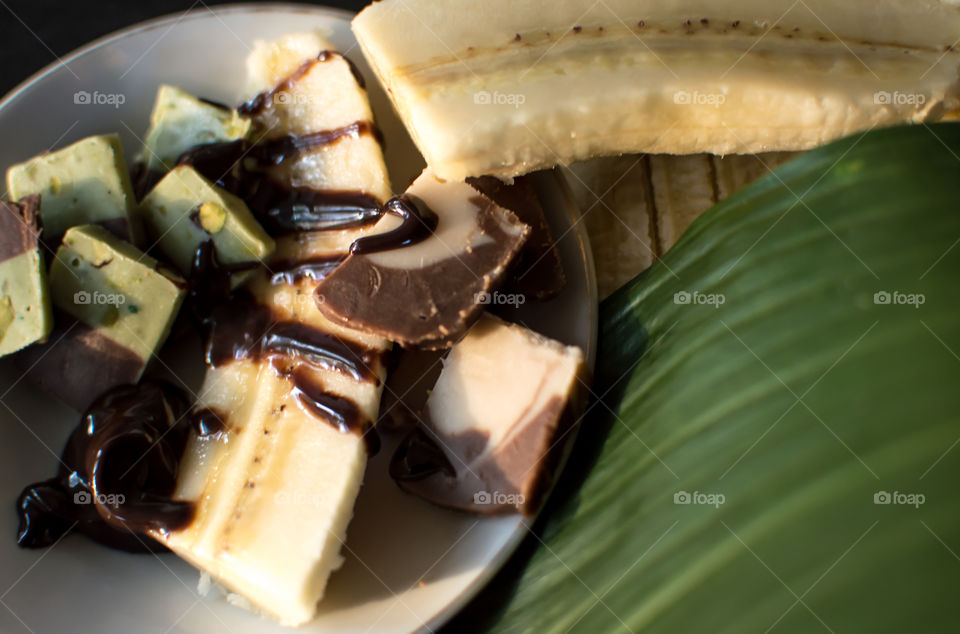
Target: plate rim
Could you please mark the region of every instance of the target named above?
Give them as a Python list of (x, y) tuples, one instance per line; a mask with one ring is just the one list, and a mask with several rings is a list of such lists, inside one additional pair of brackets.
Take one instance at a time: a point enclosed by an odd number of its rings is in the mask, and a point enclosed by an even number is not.
[(350, 21), (357, 14), (347, 9), (301, 3), (289, 3), (239, 2), (214, 5), (204, 5), (204, 9), (190, 8), (185, 11), (172, 12), (152, 18), (112, 31), (74, 49), (61, 57), (54, 54), (57, 59), (47, 64), (17, 84), (0, 98), (0, 112), (23, 93), (54, 72), (85, 55), (121, 39), (168, 25), (175, 25), (183, 21), (205, 18), (222, 13), (240, 13), (279, 12), (321, 14)]
[[(207, 6), (202, 9), (192, 7), (184, 11), (167, 13), (109, 32), (75, 49), (47, 64), (17, 84), (0, 98), (0, 115), (5, 114), (5, 109), (37, 84), (62, 68), (68, 68), (71, 62), (116, 42), (135, 35), (167, 26), (174, 28), (179, 22), (215, 17), (219, 14), (244, 13), (296, 13), (327, 16), (350, 22), (358, 13), (343, 8), (297, 3), (238, 2)], [(563, 199), (572, 232), (584, 268), (586, 293), (593, 309), (589, 311), (586, 338), (585, 359), (590, 372), (594, 371), (599, 327), (599, 299), (595, 263), (588, 234), (568, 185), (556, 168), (542, 172), (542, 177), (551, 179)], [(539, 511), (530, 518), (521, 518), (517, 527), (472, 583), (418, 627), (417, 632), (433, 632), (448, 622), (483, 590), (503, 567), (532, 530), (532, 525), (539, 516)], [(568, 454), (564, 456), (556, 472), (555, 482), (566, 465)], [(568, 442), (572, 449), (579, 432), (579, 426)]]

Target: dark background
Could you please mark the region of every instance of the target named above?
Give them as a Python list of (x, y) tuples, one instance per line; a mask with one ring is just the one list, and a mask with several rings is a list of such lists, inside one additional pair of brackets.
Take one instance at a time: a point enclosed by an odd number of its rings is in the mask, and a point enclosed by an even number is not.
[[(138, 22), (170, 14), (178, 14), (191, 8), (202, 11), (208, 6), (237, 3), (212, 0), (100, 0), (91, 1), (72, 0), (0, 0), (0, 95), (5, 94), (37, 71), (90, 41)], [(321, 3), (312, 3), (358, 11), (369, 2), (365, 0), (326, 0)]]
[[(239, 3), (210, 0), (110, 0), (81, 1), (60, 0), (0, 0), (0, 95), (4, 95), (39, 70), (87, 43), (115, 31), (142, 21), (170, 14), (176, 15), (192, 8), (201, 11), (210, 6)], [(510, 562), (472, 603), (438, 634), (450, 634), (484, 630), (505, 603), (524, 564), (537, 545), (529, 536)], [(325, 0), (321, 3), (303, 2), (359, 11), (370, 0)], [(551, 509), (552, 502), (541, 516), (534, 530), (539, 533)]]

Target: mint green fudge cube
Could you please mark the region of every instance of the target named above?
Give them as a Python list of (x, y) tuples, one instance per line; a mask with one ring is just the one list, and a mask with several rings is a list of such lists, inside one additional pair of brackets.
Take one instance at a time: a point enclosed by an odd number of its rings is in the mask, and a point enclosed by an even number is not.
[(86, 138), (58, 151), (42, 154), (10, 168), (7, 173), (7, 184), (11, 198), (16, 200), (32, 194), (40, 194), (42, 198), (41, 216), (46, 241), (55, 243), (73, 226), (98, 223), (120, 238), (135, 243), (141, 243), (143, 236), (139, 220), (136, 216), (136, 202), (119, 138), (115, 133)]
[(28, 347), (18, 359), (29, 378), (57, 396), (67, 404), (81, 411), (100, 394), (117, 385), (137, 382), (150, 361), (165, 341), (186, 294), (186, 282), (175, 272), (99, 226), (85, 225), (69, 229), (49, 270), (49, 284), (56, 324), (47, 344)]
[(217, 186), (196, 171), (193, 167), (182, 165), (170, 171), (141, 202), (140, 211), (152, 238), (162, 253), (185, 275), (189, 275), (197, 249), (205, 242), (212, 241), (220, 263), (227, 265), (249, 264), (254, 267), (273, 253), (275, 245), (273, 240), (256, 220), (243, 200)]
[(251, 128), (251, 120), (238, 114), (236, 110), (220, 106), (203, 100), (173, 86), (161, 85), (158, 91), (143, 149), (138, 157), (138, 162), (145, 166), (148, 171), (163, 173), (173, 168), (181, 154), (197, 145), (236, 140), (247, 137)]

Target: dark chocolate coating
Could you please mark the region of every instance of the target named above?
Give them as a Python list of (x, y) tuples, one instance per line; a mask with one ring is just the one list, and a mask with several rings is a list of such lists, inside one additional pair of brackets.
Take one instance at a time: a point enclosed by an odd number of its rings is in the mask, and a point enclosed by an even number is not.
[(39, 212), (40, 208), (40, 194), (33, 194), (23, 198), (18, 202), (0, 201), (0, 262), (10, 259), (38, 248), (41, 232)]
[(530, 299), (544, 301), (556, 296), (565, 286), (566, 280), (558, 250), (530, 175), (516, 177), (510, 186), (492, 175), (466, 179), (469, 184), (501, 206), (514, 212), (520, 220), (531, 227), (531, 232), (518, 257), (517, 262), (510, 276), (505, 282), (504, 292), (517, 292)]

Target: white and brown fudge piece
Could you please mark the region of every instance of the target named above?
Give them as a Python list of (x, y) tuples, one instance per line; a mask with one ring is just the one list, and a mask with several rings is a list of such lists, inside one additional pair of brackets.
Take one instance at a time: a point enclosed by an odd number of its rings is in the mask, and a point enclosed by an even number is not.
[(492, 176), (485, 176), (466, 179), (469, 184), (502, 207), (514, 212), (521, 221), (531, 227), (531, 232), (517, 259), (516, 265), (505, 285), (505, 292), (521, 293), (526, 299), (546, 301), (560, 293), (566, 281), (558, 249), (531, 176), (527, 175), (514, 178), (511, 184)]
[(466, 184), (440, 180), (427, 168), (403, 195), (388, 202), (387, 212), (375, 227), (378, 233), (355, 242), (349, 257), (317, 287), (318, 307), (331, 319), (384, 337), (401, 345), (428, 348), (447, 347), (460, 338), (479, 316), (485, 305), (484, 297), (498, 288), (531, 230), (513, 214)]
[(391, 473), (402, 489), (445, 507), (482, 514), (518, 512), (533, 514), (550, 486), (562, 443), (562, 436), (572, 422), (574, 410), (579, 407), (584, 361), (581, 349), (564, 345), (516, 324), (508, 323), (486, 313), (451, 350), (422, 414), (422, 426), (408, 437), (392, 460)]

